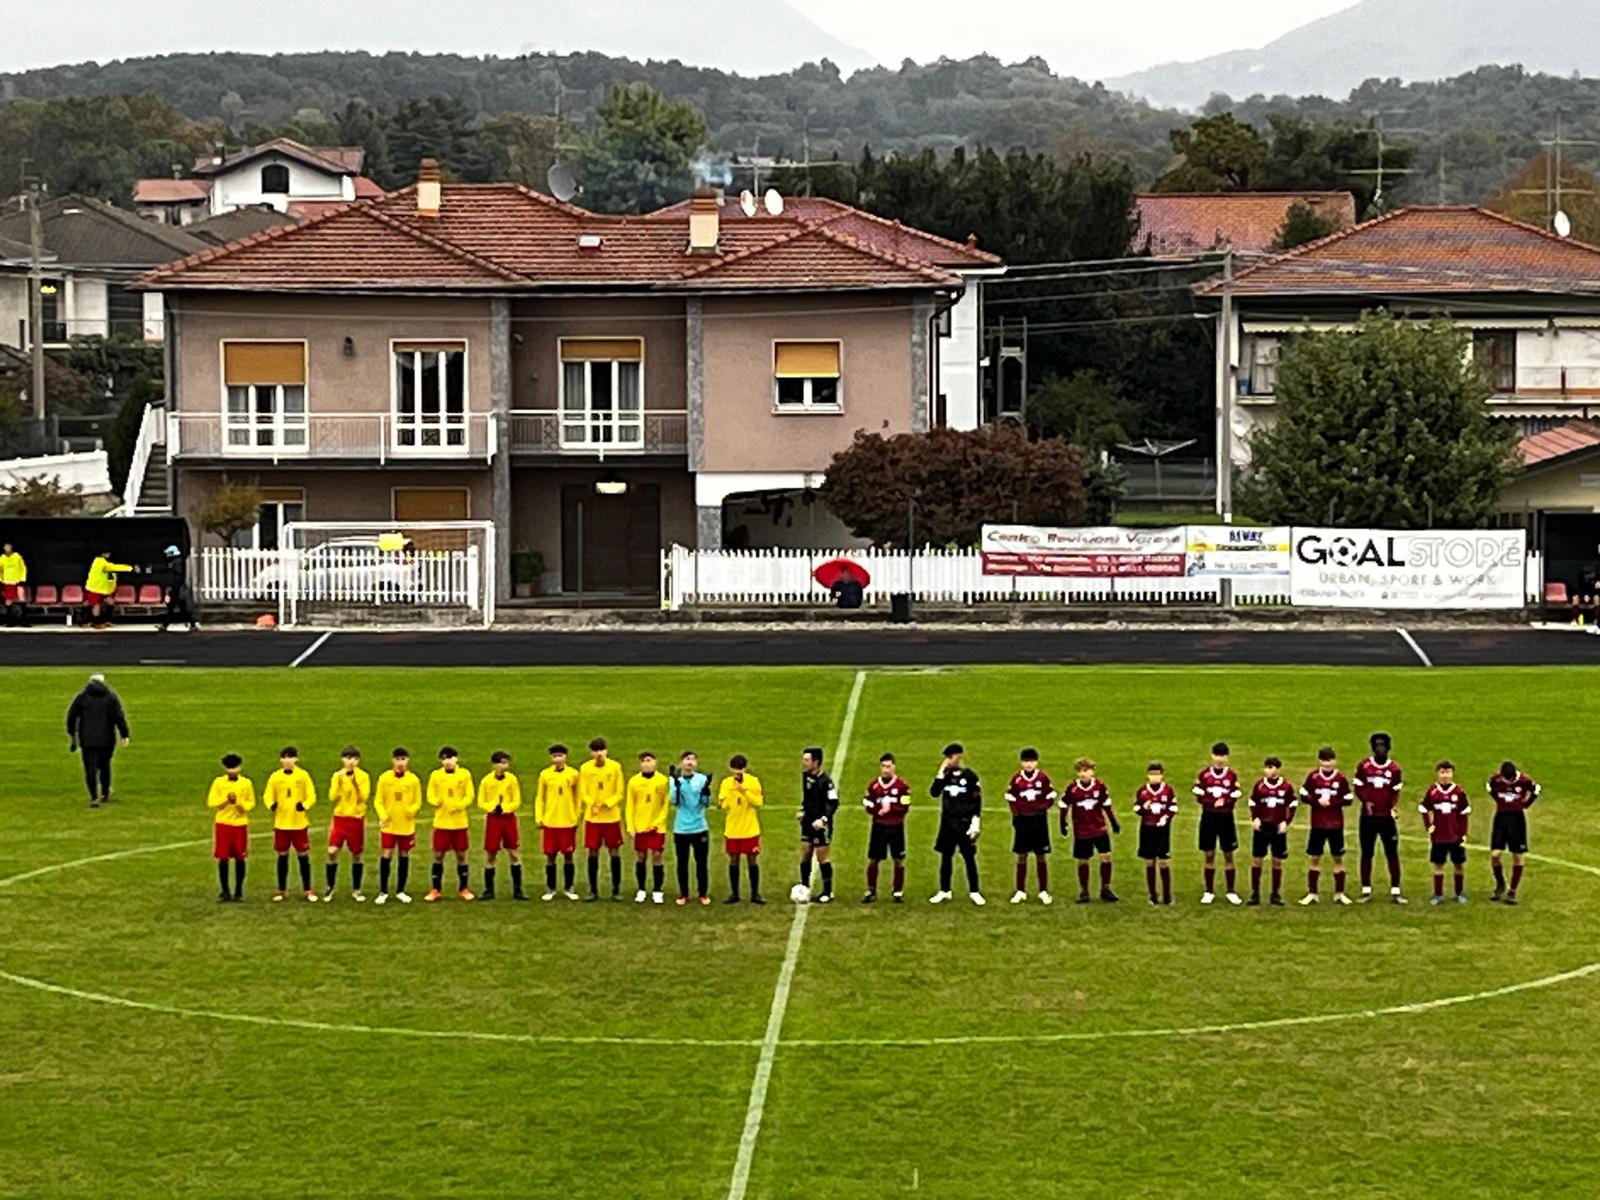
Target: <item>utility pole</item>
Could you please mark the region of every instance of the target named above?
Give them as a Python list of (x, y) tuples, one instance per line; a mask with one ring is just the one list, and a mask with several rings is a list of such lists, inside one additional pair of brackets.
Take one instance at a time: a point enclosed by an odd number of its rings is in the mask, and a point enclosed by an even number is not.
[(1232, 360), (1232, 347), (1234, 320), (1234, 274), (1233, 251), (1229, 247), (1224, 256), (1220, 320), (1216, 341), (1217, 349), (1216, 380), (1217, 397), (1216, 428), (1216, 509), (1223, 524), (1233, 524), (1232, 504), (1231, 419), (1235, 388)]
[(32, 382), (30, 386), (32, 417), (42, 423), (46, 415), (44, 336), (43, 321), (43, 238), (40, 205), (41, 197), (37, 181), (29, 189), (28, 195), (30, 242), (29, 301), (29, 324)]

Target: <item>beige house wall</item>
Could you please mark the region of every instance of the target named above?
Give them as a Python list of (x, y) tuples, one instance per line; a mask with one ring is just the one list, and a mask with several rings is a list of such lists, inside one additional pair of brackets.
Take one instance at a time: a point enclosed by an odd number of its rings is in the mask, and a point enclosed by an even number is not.
[(676, 299), (616, 297), (525, 299), (512, 302), (512, 408), (530, 410), (558, 409), (561, 381), (560, 338), (642, 338), (644, 343), (643, 380), (646, 410), (684, 410), (686, 402), (687, 340), (685, 302)]
[(1519, 475), (1505, 488), (1500, 501), (1501, 512), (1518, 513), (1526, 511), (1600, 512), (1600, 455), (1584, 455), (1575, 462)]

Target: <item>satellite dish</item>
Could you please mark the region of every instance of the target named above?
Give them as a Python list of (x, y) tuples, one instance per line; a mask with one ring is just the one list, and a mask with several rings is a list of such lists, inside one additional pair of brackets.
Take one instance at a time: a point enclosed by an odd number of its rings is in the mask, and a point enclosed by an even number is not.
[(756, 216), (758, 209), (757, 202), (751, 190), (744, 190), (741, 194), (739, 203), (742, 211), (747, 218), (752, 218)]
[(1573, 229), (1571, 219), (1565, 211), (1557, 210), (1554, 219), (1554, 230), (1561, 238), (1570, 238)]
[(775, 189), (770, 189), (765, 193), (764, 205), (768, 214), (774, 217), (781, 215), (784, 210), (784, 202), (780, 193)]
[(559, 161), (552, 165), (547, 174), (547, 181), (551, 195), (558, 200), (564, 202), (572, 200), (578, 194), (578, 184), (571, 170), (563, 163)]

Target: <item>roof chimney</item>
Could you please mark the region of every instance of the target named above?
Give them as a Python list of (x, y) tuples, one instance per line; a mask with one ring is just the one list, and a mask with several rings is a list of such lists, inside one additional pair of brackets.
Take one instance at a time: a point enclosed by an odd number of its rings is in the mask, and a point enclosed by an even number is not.
[(439, 165), (436, 159), (428, 157), (421, 160), (416, 188), (416, 207), (418, 216), (423, 217), (435, 218), (439, 216), (442, 202), (442, 190)]
[(716, 254), (719, 247), (719, 207), (716, 192), (708, 186), (702, 186), (695, 189), (690, 202), (689, 231), (689, 254)]

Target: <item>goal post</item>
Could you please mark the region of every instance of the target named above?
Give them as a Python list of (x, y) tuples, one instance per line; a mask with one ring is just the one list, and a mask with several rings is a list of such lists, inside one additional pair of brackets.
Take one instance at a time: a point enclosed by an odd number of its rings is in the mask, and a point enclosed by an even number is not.
[(492, 625), (496, 590), (496, 530), (489, 521), (315, 522), (287, 523), (282, 534), (285, 551), (280, 563), (279, 620), (283, 628), (304, 627)]

